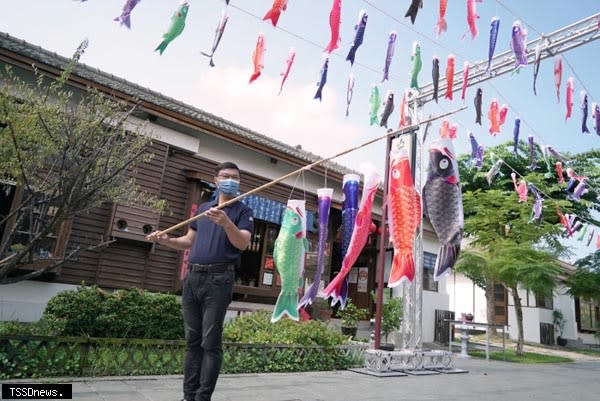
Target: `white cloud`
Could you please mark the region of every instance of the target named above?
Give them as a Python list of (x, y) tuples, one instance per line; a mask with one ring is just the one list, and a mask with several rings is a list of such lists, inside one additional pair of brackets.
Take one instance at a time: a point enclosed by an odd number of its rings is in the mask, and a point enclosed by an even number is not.
[(262, 134), (284, 142), (292, 146), (301, 145), (303, 149), (322, 156), (330, 156), (360, 142), (363, 130), (337, 117), (334, 113), (339, 113), (339, 100), (334, 91), (325, 86), (322, 103), (313, 98), (317, 88), (316, 85), (298, 85), (288, 80), (285, 84), (281, 95), (277, 95), (280, 85), (280, 77), (274, 78), (263, 73), (257, 80), (249, 85), (250, 69), (241, 69), (233, 67), (219, 67), (202, 74), (196, 83), (193, 93), (186, 93), (186, 101), (204, 110)]

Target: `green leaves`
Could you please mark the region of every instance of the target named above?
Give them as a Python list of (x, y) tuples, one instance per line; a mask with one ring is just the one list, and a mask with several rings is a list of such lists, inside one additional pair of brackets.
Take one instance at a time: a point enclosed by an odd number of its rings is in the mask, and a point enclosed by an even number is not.
[[(506, 265), (515, 265), (527, 260), (524, 256), (534, 251), (534, 260), (539, 257), (545, 258), (547, 252), (553, 257), (563, 256), (569, 253), (561, 240), (562, 227), (555, 209), (559, 206), (565, 213), (574, 212), (585, 218), (590, 214), (588, 208), (594, 195), (588, 192), (580, 203), (566, 199), (565, 184), (559, 184), (557, 175), (553, 168), (555, 160), (549, 160), (547, 165), (538, 156), (538, 167), (531, 171), (525, 143), (520, 143), (520, 152), (517, 158), (512, 152), (512, 142), (486, 150), (487, 154), (492, 154), (506, 162), (501, 170), (501, 175), (495, 177), (490, 187), (485, 178), (486, 172), (491, 168), (492, 160), (487, 159), (481, 171), (471, 168), (466, 155), (461, 157), (459, 165), (463, 190), (463, 200), (465, 215), (465, 236), (469, 242), (470, 246), (478, 250), (479, 255), (490, 260), (486, 275), (491, 277), (502, 270), (504, 279), (508, 277)], [(527, 202), (519, 202), (511, 177), (512, 168), (516, 171), (518, 182), (522, 179), (526, 182), (535, 185), (544, 198), (542, 219), (539, 224), (530, 221), (534, 199), (530, 192)], [(595, 180), (600, 174), (596, 162), (599, 156), (598, 152), (587, 152), (590, 154), (566, 155), (576, 161), (572, 164)], [(482, 266), (487, 264), (477, 263), (473, 259), (462, 262), (462, 266), (468, 271), (468, 265)], [(470, 274), (477, 279), (475, 273), (472, 268)], [(498, 260), (503, 260), (502, 265), (494, 262)], [(535, 151), (541, 156), (541, 148)], [(513, 269), (511, 273), (517, 273), (519, 269)], [(548, 165), (552, 170), (548, 172)], [(513, 277), (509, 281), (514, 282)]]
[(383, 303), (382, 308), (382, 314), (381, 329), (387, 341), (387, 336), (395, 330), (399, 329), (402, 321), (403, 315), (403, 307), (402, 298), (398, 297), (390, 297), (387, 301)]
[(359, 308), (353, 304), (352, 299), (348, 298), (344, 309), (338, 309), (337, 314), (342, 320), (342, 326), (347, 327), (356, 327), (359, 321), (367, 318), (368, 314), (367, 310), (363, 308)]
[[(108, 202), (159, 207), (166, 206), (151, 195), (142, 193), (135, 181), (136, 168), (151, 158), (149, 147), (151, 140), (143, 131), (145, 126), (135, 126), (129, 122), (131, 115), (136, 112), (136, 105), (126, 103), (92, 88), (82, 89), (68, 86), (70, 77), (87, 44), (86, 40), (80, 46), (62, 74), (53, 79), (34, 70), (33, 76), (29, 71), (21, 70), (17, 73), (8, 67), (0, 72), (0, 178), (13, 182), (29, 194), (12, 212), (16, 217), (35, 215), (37, 220), (28, 222), (27, 229), (15, 224), (7, 226), (8, 240), (0, 245), (0, 283), (18, 281), (14, 273), (20, 266), (33, 261), (35, 248), (47, 248), (48, 237), (58, 232), (63, 221)], [(9, 246), (19, 242), (27, 246), (8, 261)], [(16, 231), (26, 232), (28, 238), (26, 244), (22, 238), (16, 239)], [(41, 274), (45, 270), (39, 270), (34, 274)]]
[[(559, 177), (554, 170), (555, 160), (543, 160), (538, 156), (542, 154), (540, 147), (535, 149), (538, 167), (532, 170), (525, 143), (520, 144), (519, 155), (515, 156), (511, 150), (512, 144), (508, 143), (486, 150), (486, 154), (495, 154), (492, 158), (487, 158), (481, 171), (470, 168), (469, 156), (462, 156), (459, 161), (465, 218), (465, 235), (468, 245), (459, 258), (456, 268), (485, 290), (488, 304), (488, 320), (494, 317), (490, 290), (496, 282), (511, 290), (516, 311), (518, 331), (518, 350), (522, 353), (523, 337), (522, 310), (519, 301), (519, 288), (527, 289), (539, 295), (551, 294), (556, 284), (561, 269), (558, 262), (558, 257), (568, 254), (568, 250), (562, 242), (562, 229), (556, 209), (560, 208), (565, 213), (574, 213), (586, 219), (590, 216), (590, 207), (598, 207), (592, 202), (596, 195), (590, 192), (584, 195), (581, 201), (568, 200), (565, 191), (566, 183), (559, 184)], [(535, 222), (531, 220), (534, 198), (530, 192), (527, 201), (520, 203), (511, 175), (514, 171), (517, 182), (522, 180), (535, 186), (543, 198), (541, 221)], [(576, 161), (572, 165), (595, 181), (600, 176), (597, 166), (598, 154), (566, 156)], [(504, 159), (500, 174), (494, 177), (490, 186), (485, 175), (492, 166), (493, 159)]]
[(574, 297), (579, 297), (593, 299), (600, 303), (600, 251), (596, 250), (595, 252), (581, 259), (576, 262), (577, 269), (574, 274), (568, 277), (566, 281), (568, 288), (567, 292)]
[(455, 266), (456, 271), (464, 274), (480, 288), (485, 289), (486, 287), (486, 279), (494, 276), (494, 273), (489, 263), (489, 256), (474, 249), (468, 248), (466, 250), (462, 250)]
[[(556, 211), (557, 206), (565, 213), (574, 213), (592, 223), (596, 223), (591, 212), (598, 209), (595, 190), (599, 185), (588, 185), (589, 191), (583, 195), (580, 201), (567, 200), (565, 189), (566, 183), (560, 184), (555, 169), (555, 159), (549, 160), (547, 164), (540, 159), (541, 149), (537, 147), (538, 167), (534, 170), (530, 169), (525, 144), (521, 142), (519, 157), (515, 157), (511, 150), (511, 142), (486, 150), (507, 162), (502, 169), (503, 176), (497, 176), (490, 187), (485, 179), (485, 174), (492, 164), (488, 159), (480, 172), (469, 167), (468, 156), (462, 156), (460, 161), (465, 217), (465, 233), (472, 247), (477, 249), (479, 259), (465, 251), (456, 266), (478, 284), (483, 276), (500, 278), (509, 288), (518, 283), (529, 289), (547, 292), (559, 271), (554, 259), (569, 253), (562, 241), (562, 230)], [(571, 295), (600, 299), (600, 256), (596, 252), (577, 263), (580, 268), (566, 281)], [(526, 182), (534, 184), (544, 197), (542, 222), (538, 225), (529, 222), (533, 200), (531, 194), (527, 202), (519, 203), (510, 175), (510, 167), (514, 168)], [(600, 150), (592, 150), (578, 154), (566, 156), (573, 161), (571, 165), (576, 175), (585, 175), (589, 183), (597, 182), (600, 177)], [(565, 173), (564, 180), (569, 181), (564, 166)]]
[(42, 317), (42, 321), (49, 325), (55, 334), (63, 336), (76, 336), (128, 338), (163, 339), (182, 339), (184, 335), (183, 330), (183, 318), (181, 312), (181, 307), (175, 296), (171, 294), (153, 294), (147, 291), (135, 288), (107, 293), (95, 286), (89, 287), (79, 286), (76, 291), (68, 291), (62, 292), (50, 299)]
[(248, 314), (244, 315), (224, 325), (223, 336), (223, 341), (228, 342), (232, 342), (260, 344), (273, 344), (310, 345), (331, 346), (343, 344), (348, 341), (338, 330), (329, 330), (326, 324), (322, 322), (312, 320), (300, 323), (287, 319), (283, 319), (275, 323), (270, 323), (271, 313), (268, 311), (261, 310)]
[(508, 287), (515, 287), (518, 283), (524, 288), (532, 291), (538, 294), (543, 294), (552, 291), (556, 284), (557, 277), (561, 270), (555, 255), (549, 252), (542, 250), (536, 248), (534, 244), (528, 243), (511, 243), (508, 241), (504, 241), (493, 254), (490, 264), (493, 271), (497, 272), (497, 278)]
[(230, 373), (305, 371), (343, 369), (354, 366), (359, 366), (361, 363), (338, 347), (347, 344), (348, 339), (337, 330), (329, 329), (325, 323), (313, 320), (300, 322), (293, 321), (289, 319), (283, 319), (275, 323), (270, 323), (271, 311), (259, 310), (252, 313), (241, 316), (225, 324), (223, 332), (224, 350), (223, 373)]

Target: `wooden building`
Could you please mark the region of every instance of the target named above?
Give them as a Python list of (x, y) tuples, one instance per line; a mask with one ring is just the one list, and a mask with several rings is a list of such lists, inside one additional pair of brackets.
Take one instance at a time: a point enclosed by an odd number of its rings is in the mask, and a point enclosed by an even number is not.
[[(168, 213), (161, 215), (143, 207), (107, 204), (66, 222), (28, 268), (34, 269), (48, 262), (50, 257), (60, 255), (74, 247), (95, 244), (103, 238), (114, 238), (115, 242), (102, 249), (84, 252), (74, 261), (70, 261), (42, 280), (46, 284), (94, 284), (106, 288), (120, 288), (139, 287), (154, 291), (178, 293), (187, 255), (146, 241), (144, 235), (156, 229), (165, 229), (189, 217), (200, 202), (209, 198), (212, 191), (214, 168), (220, 162), (229, 160), (237, 163), (242, 171), (241, 191), (245, 192), (320, 159), (317, 155), (275, 140), (151, 90), (79, 63), (69, 78), (68, 85), (76, 92), (92, 88), (130, 103), (137, 102), (141, 106), (129, 122), (133, 125), (146, 124), (147, 132), (155, 138), (149, 150), (155, 156), (138, 170), (136, 178), (141, 188), (167, 201)], [(316, 250), (318, 221), (315, 217), (318, 188), (323, 187), (326, 173), (328, 186), (335, 188), (330, 216), (329, 254), (324, 279), (328, 282), (333, 274), (331, 267), (340, 268), (340, 241), (336, 234), (341, 223), (341, 186), (343, 174), (355, 172), (329, 161), (312, 169), (298, 181), (303, 188), (294, 188), (296, 177), (288, 179), (244, 200), (255, 210), (256, 224), (250, 247), (242, 256), (234, 289), (235, 298), (273, 303), (278, 292), (278, 278), (270, 258), (282, 211), (289, 198), (305, 199), (308, 212), (308, 235), (312, 251)], [(50, 77), (57, 77), (69, 62), (66, 58), (5, 34), (0, 34), (0, 68), (7, 64), (23, 79), (32, 80), (34, 67), (39, 72)], [(370, 292), (375, 288), (376, 238), (371, 236), (369, 243), (356, 265), (368, 270), (368, 285), (357, 290), (357, 280), (350, 285), (350, 295), (359, 306), (371, 306)], [(0, 181), (0, 191), (6, 195), (1, 198), (0, 213), (8, 213), (23, 195), (23, 190), (12, 181)], [(315, 252), (307, 254), (306, 278), (311, 280), (316, 261)], [(374, 220), (380, 220), (381, 192), (376, 202)], [(173, 234), (182, 235), (185, 228)]]

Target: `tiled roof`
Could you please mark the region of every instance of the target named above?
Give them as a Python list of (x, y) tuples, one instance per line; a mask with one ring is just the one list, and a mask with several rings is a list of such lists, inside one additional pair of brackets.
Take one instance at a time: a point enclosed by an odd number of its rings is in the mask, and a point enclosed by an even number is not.
[[(294, 158), (302, 163), (309, 164), (322, 159), (322, 157), (303, 150), (298, 146), (294, 147), (251, 130), (212, 114), (152, 90), (86, 65), (79, 62), (74, 68), (73, 74), (90, 81), (171, 111), (237, 135), (262, 147), (266, 147)], [(70, 59), (17, 38), (5, 33), (0, 32), (0, 48), (5, 49), (20, 55), (61, 70), (66, 67)], [(355, 173), (354, 171), (331, 161), (322, 164), (329, 170), (340, 174)]]

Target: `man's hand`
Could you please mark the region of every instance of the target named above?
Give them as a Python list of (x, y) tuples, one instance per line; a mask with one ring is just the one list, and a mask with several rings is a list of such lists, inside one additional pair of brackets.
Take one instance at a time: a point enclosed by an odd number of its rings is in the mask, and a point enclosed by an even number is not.
[(208, 210), (207, 210), (205, 214), (205, 216), (209, 219), (214, 223), (221, 226), (225, 227), (231, 224), (233, 224), (227, 215), (224, 211), (216, 208), (212, 208)]
[(161, 231), (155, 231), (146, 236), (146, 239), (149, 241), (156, 242), (160, 244), (164, 245), (168, 244), (170, 237), (166, 234), (161, 234), (160, 235)]

